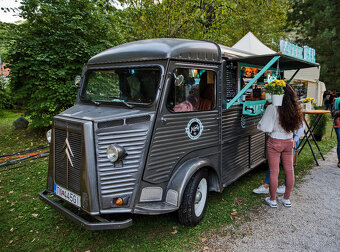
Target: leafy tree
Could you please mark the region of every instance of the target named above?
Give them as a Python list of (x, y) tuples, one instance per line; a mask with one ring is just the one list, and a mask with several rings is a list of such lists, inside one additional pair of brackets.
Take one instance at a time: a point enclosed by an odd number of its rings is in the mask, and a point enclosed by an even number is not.
[[(8, 57), (7, 57), (10, 46), (14, 43), (13, 36), (13, 31), (15, 31), (17, 26), (13, 24), (11, 24), (0, 22), (0, 54), (1, 64), (3, 64), (8, 62)], [(8, 84), (9, 80), (2, 77), (1, 75), (0, 82), (0, 109), (6, 108), (7, 109), (11, 108), (13, 105), (13, 100), (11, 95), (10, 88)], [(3, 74), (2, 70), (1, 69), (1, 74)]]
[(0, 51), (1, 59), (2, 63), (7, 62), (7, 53), (9, 49), (14, 42), (14, 35), (16, 28), (17, 30), (17, 25), (9, 23), (5, 23), (0, 21)]
[(293, 4), (293, 8), (289, 15), (289, 22), (292, 28), (290, 30), (291, 34), (296, 35), (292, 37), (302, 46), (305, 45), (315, 48), (316, 52), (316, 60), (321, 66), (320, 79), (326, 83), (327, 87), (332, 89), (340, 87), (340, 42), (339, 38), (340, 30), (340, 11), (340, 1), (328, 0), (292, 0)]
[(26, 21), (18, 27), (16, 35), (16, 42), (9, 53), (11, 73), (11, 85), (16, 94), (17, 100), (27, 106), (27, 114), (32, 120), (33, 127), (40, 127), (49, 126), (53, 116), (74, 103), (77, 90), (74, 84), (74, 76), (80, 75), (83, 65), (90, 57), (107, 48), (124, 42), (122, 37), (124, 33), (117, 24), (119, 20), (118, 12), (109, 1), (77, 0), (72, 1), (64, 0), (22, 0), (21, 15)]
[[(120, 0), (121, 3), (127, 6), (122, 15), (125, 15), (126, 25), (130, 31), (130, 35), (129, 40), (136, 40), (149, 38), (166, 37), (174, 38), (176, 37), (212, 40), (222, 44), (231, 46), (247, 33), (251, 31), (269, 46), (277, 46), (280, 37), (284, 36), (284, 29), (286, 22), (286, 10), (289, 6), (288, 1), (284, 0), (246, 0), (242, 1), (234, 0), (229, 1), (217, 0), (196, 0), (192, 1), (178, 0), (165, 0), (161, 1), (147, 0)], [(273, 39), (277, 42), (272, 44)]]

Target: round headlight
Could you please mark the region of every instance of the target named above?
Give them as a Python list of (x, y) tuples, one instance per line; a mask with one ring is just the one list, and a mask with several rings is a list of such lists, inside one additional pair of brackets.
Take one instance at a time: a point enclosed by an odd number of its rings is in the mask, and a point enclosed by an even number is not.
[(119, 159), (122, 159), (126, 154), (125, 149), (122, 147), (116, 144), (111, 144), (111, 145), (107, 147), (107, 158), (108, 158), (110, 162), (115, 162)]
[(116, 162), (118, 160), (119, 154), (118, 149), (115, 147), (117, 146), (111, 145), (109, 147), (108, 145), (107, 152), (107, 158), (108, 158), (110, 162)]
[(51, 143), (52, 131), (52, 129), (51, 129), (47, 131), (46, 134), (46, 138), (49, 143)]

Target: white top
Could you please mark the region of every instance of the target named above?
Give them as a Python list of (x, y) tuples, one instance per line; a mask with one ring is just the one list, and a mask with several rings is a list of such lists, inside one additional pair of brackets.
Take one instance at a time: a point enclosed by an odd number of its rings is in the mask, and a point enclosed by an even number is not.
[(257, 126), (257, 129), (264, 132), (268, 133), (269, 136), (276, 139), (289, 139), (293, 138), (293, 132), (289, 133), (284, 130), (279, 123), (279, 115), (276, 107), (271, 104), (267, 107), (265, 112), (263, 116), (259, 122)]

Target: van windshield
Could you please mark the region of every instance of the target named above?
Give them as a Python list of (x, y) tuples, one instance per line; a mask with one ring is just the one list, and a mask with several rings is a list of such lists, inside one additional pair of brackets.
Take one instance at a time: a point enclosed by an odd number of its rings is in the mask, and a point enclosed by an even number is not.
[(145, 68), (126, 68), (98, 70), (91, 70), (87, 72), (84, 86), (81, 95), (81, 100), (97, 102), (120, 102), (125, 104), (127, 103), (148, 104), (152, 103), (155, 99), (161, 75), (161, 70), (157, 67), (149, 67)]

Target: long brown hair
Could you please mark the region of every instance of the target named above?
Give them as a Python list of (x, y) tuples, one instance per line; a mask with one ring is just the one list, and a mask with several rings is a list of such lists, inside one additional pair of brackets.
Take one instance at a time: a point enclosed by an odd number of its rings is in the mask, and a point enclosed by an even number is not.
[(279, 119), (280, 124), (285, 131), (289, 132), (293, 132), (300, 128), (301, 125), (303, 120), (303, 116), (302, 111), (297, 99), (297, 95), (294, 89), (289, 85), (287, 85), (284, 89), (285, 93), (283, 99), (282, 106), (278, 107)]

